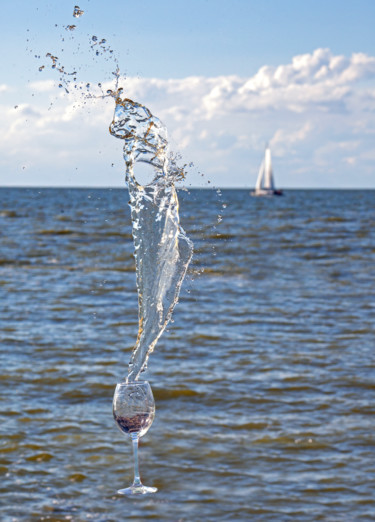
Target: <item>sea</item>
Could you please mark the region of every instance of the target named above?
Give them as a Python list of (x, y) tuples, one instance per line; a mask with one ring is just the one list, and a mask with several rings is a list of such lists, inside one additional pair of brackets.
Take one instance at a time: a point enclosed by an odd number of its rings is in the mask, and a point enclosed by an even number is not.
[(157, 494), (133, 498), (118, 495), (116, 490), (129, 486), (133, 478), (131, 441), (117, 429), (112, 414), (112, 399), (116, 383), (124, 380), (138, 329), (138, 306), (127, 189), (0, 188), (0, 329), (1, 351), (0, 388), (1, 445), (0, 462), (1, 520), (5, 522), (67, 521), (117, 522), (121, 520), (190, 522), (201, 521), (351, 522), (375, 520), (375, 190), (286, 190), (284, 197), (252, 198), (247, 190), (179, 190), (181, 224), (194, 243), (194, 256), (170, 324), (158, 342), (143, 378), (150, 382), (156, 402), (156, 418), (140, 445), (140, 470), (144, 484), (159, 488)]

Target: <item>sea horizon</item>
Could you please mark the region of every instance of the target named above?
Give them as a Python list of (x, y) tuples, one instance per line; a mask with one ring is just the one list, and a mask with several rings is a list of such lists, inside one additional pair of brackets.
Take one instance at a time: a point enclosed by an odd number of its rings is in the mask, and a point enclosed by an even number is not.
[[(118, 189), (127, 188), (124, 181), (124, 185), (112, 186), (103, 186), (95, 185), (97, 186), (71, 185), (21, 185), (1, 185), (0, 189), (79, 189), (85, 190), (96, 189)], [(364, 190), (374, 191), (375, 187), (290, 187), (280, 186), (279, 188), (284, 191), (299, 191), (303, 190), (308, 191), (342, 191), (366, 191)], [(178, 186), (177, 184), (176, 189), (179, 190), (201, 190), (253, 190), (255, 186), (242, 187), (214, 186), (188, 186), (184, 185)]]

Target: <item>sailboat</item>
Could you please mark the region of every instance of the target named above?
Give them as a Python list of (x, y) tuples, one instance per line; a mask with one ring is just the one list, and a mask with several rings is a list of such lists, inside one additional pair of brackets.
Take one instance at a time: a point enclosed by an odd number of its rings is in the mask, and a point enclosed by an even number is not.
[(251, 196), (279, 196), (283, 195), (282, 191), (275, 188), (272, 167), (271, 156), (271, 152), (268, 144), (265, 149), (265, 155), (260, 167), (255, 187), (255, 190), (251, 192)]

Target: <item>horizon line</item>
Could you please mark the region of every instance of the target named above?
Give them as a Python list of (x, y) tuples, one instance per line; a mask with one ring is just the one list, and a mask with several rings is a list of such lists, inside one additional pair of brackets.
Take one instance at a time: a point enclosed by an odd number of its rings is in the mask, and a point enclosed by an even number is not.
[[(3, 189), (67, 189), (90, 190), (90, 189), (97, 190), (125, 189), (127, 188), (126, 184), (122, 185), (107, 186), (97, 185), (88, 186), (80, 185), (61, 185), (63, 186), (55, 185), (0, 185), (0, 190)], [(196, 190), (250, 190), (254, 190), (254, 187), (244, 186), (245, 187), (236, 186), (232, 187), (228, 186), (219, 186), (215, 185), (209, 186), (195, 186), (177, 185), (175, 189), (180, 190), (189, 189)], [(375, 190), (375, 187), (337, 187), (333, 186), (331, 187), (283, 187), (280, 189), (284, 191), (303, 190)]]

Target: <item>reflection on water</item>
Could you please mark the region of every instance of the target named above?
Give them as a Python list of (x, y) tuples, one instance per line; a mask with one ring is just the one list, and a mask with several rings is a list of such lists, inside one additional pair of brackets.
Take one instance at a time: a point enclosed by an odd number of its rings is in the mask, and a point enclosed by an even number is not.
[[(131, 445), (113, 426), (111, 411), (113, 389), (128, 361), (137, 323), (137, 298), (126, 190), (0, 189), (0, 281), (2, 301), (0, 331), (3, 359), (0, 376), (2, 438), (0, 463), (4, 521), (74, 520), (117, 521), (125, 517), (130, 520), (311, 521), (374, 520), (373, 434), (375, 393), (374, 306), (373, 290), (375, 195), (374, 191), (291, 191), (278, 201), (252, 199), (246, 191), (223, 191), (222, 202), (227, 205), (222, 223), (202, 235), (198, 229), (217, 219), (218, 207), (213, 191), (191, 191), (190, 195), (181, 194), (181, 219), (196, 248), (193, 270), (204, 267), (204, 273), (182, 289), (175, 320), (161, 339), (146, 377), (152, 381), (158, 412), (140, 455), (144, 481), (160, 488), (155, 498), (130, 500), (117, 496), (114, 491), (132, 481)], [(128, 339), (128, 350), (123, 350), (124, 339)]]

